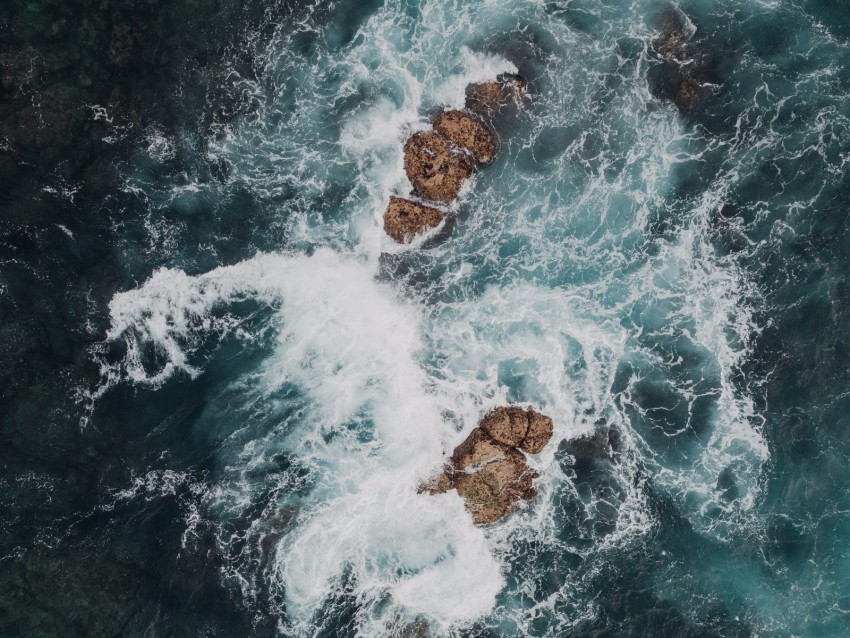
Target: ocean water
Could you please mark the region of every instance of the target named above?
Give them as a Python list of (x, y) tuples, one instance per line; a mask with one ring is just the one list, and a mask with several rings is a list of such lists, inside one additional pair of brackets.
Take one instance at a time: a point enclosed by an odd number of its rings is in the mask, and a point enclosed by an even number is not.
[[(369, 2), (320, 0), (290, 9), (255, 61), (255, 77), (240, 83), (254, 105), (249, 113), (205, 136), (150, 129), (103, 208), (109, 229), (98, 236), (120, 255), (118, 290), (88, 317), (94, 380), (75, 382), (65, 401), (80, 408), (73, 427), (99, 436), (116, 452), (93, 472), (91, 491), (43, 529), (45, 547), (84, 545), (153, 570), (170, 586), (200, 592), (190, 602), (140, 578), (141, 619), (125, 635), (234, 635), (329, 636), (850, 636), (850, 352), (850, 232), (850, 14), (843, 4), (810, 2), (490, 1)], [(465, 85), (508, 71), (529, 79), (528, 108), (501, 124), (501, 151), (464, 188), (442, 227), (410, 245), (397, 246), (381, 230), (387, 200), (410, 189), (402, 167), (402, 143), (442, 108), (463, 106)], [(495, 525), (475, 528), (455, 492), (433, 497), (416, 490), (490, 408), (510, 402), (532, 405), (554, 418), (554, 440), (530, 463), (539, 473), (537, 498)], [(680, 109), (653, 89), (662, 64), (653, 42), (670, 11), (685, 23), (706, 87), (698, 105)], [(175, 610), (189, 603), (208, 621), (180, 627)]]

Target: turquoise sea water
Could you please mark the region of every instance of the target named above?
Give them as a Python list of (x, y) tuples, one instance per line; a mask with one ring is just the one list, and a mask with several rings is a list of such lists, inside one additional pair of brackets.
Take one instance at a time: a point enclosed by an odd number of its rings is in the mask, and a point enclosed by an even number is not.
[[(162, 635), (233, 635), (233, 618), (242, 618), (254, 635), (319, 636), (636, 636), (844, 636), (850, 634), (850, 405), (848, 401), (850, 138), (850, 15), (842, 4), (795, 2), (658, 3), (654, 2), (359, 2), (336, 0), (292, 10), (241, 87), (252, 99), (252, 112), (207, 137), (151, 130), (103, 208), (109, 227), (100, 237), (120, 254), (121, 291), (110, 296), (86, 355), (99, 369), (95, 383), (77, 383), (67, 401), (83, 408), (77, 425), (115, 448), (85, 497), (53, 524), (43, 523), (44, 546), (79, 543), (155, 569), (174, 589), (200, 592), (192, 605), (216, 609), (205, 626), (186, 628), (168, 620), (185, 599), (139, 583), (145, 619), (161, 618)], [(409, 189), (402, 167), (402, 142), (442, 108), (462, 106), (466, 84), (517, 71), (530, 81), (529, 108), (501, 127), (501, 148), (493, 164), (476, 175), (451, 207), (446, 226), (410, 246), (398, 246), (383, 234), (380, 221), (389, 197)], [(415, 488), (495, 405), (529, 402), (555, 419), (554, 441), (531, 463), (540, 474), (538, 499), (497, 525), (475, 528), (457, 495), (419, 496)], [(684, 24), (706, 87), (697, 107), (680, 110), (653, 87), (663, 64), (653, 45), (660, 23), (672, 10)], [(18, 545), (16, 558), (44, 551)]]

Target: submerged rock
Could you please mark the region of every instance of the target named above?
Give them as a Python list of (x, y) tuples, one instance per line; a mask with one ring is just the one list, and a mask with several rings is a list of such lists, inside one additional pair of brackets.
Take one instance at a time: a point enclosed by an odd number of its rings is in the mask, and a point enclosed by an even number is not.
[(405, 625), (392, 634), (392, 638), (428, 638), (430, 635), (427, 624), (422, 620), (418, 620)]
[(660, 58), (660, 63), (650, 68), (648, 78), (651, 92), (655, 97), (673, 102), (683, 114), (689, 114), (698, 108), (717, 84), (713, 71), (714, 65), (711, 56), (707, 52), (699, 50), (695, 40), (696, 28), (682, 12), (671, 8), (662, 13), (659, 20), (658, 35), (653, 43), (656, 52)]
[(473, 163), (463, 151), (441, 135), (433, 132), (417, 132), (409, 138), (404, 147), (404, 167), (415, 194), (429, 200), (446, 204), (451, 203), (458, 195), (463, 182), (473, 175), (474, 168)]
[(438, 226), (442, 221), (444, 216), (439, 210), (413, 201), (398, 197), (391, 197), (388, 207), (384, 215), (384, 231), (398, 243), (408, 243), (414, 238)]
[(539, 475), (527, 465), (522, 449), (540, 451), (552, 435), (552, 420), (533, 411), (514, 406), (499, 407), (487, 414), (482, 421), (454, 451), (442, 473), (421, 485), (419, 491), (437, 495), (455, 489), (464, 500), (466, 508), (472, 515), (474, 524), (485, 524), (494, 522), (516, 509), (521, 500), (530, 500), (537, 495), (532, 481)]
[(520, 108), (527, 95), (527, 82), (519, 75), (508, 73), (501, 73), (494, 81), (471, 84), (467, 86), (465, 108), (486, 118), (492, 117), (507, 107)]
[(658, 35), (654, 42), (656, 50), (662, 57), (681, 61), (685, 61), (690, 55), (690, 41), (696, 29), (689, 25), (681, 13), (673, 9), (668, 9), (662, 13), (659, 22)]
[(477, 115), (457, 110), (449, 110), (440, 114), (433, 123), (434, 130), (458, 146), (469, 151), (475, 159), (478, 164), (485, 165), (492, 161), (498, 148), (498, 144), (496, 136), (484, 122)]

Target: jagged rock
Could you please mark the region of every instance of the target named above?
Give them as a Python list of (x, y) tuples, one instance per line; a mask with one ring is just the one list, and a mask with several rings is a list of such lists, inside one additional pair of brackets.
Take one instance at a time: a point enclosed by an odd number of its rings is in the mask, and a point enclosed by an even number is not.
[(479, 164), (486, 165), (492, 161), (498, 148), (498, 142), (496, 136), (484, 122), (476, 115), (467, 112), (456, 110), (449, 110), (440, 114), (433, 123), (434, 130), (455, 144), (469, 151)]
[(501, 443), (514, 447), (519, 447), (525, 438), (529, 427), (528, 416), (524, 409), (514, 406), (496, 408), (487, 414), (479, 425), (490, 437)]
[(462, 473), (457, 476), (455, 483), (458, 494), (464, 499), (466, 508), (472, 515), (474, 524), (488, 524), (498, 520), (515, 509), (520, 500), (530, 500), (536, 496), (536, 491), (531, 482), (539, 475), (527, 466), (520, 453), (510, 450), (515, 453), (492, 459), (478, 470), (471, 473)]
[(554, 427), (552, 419), (529, 409), (527, 413), (529, 426), (525, 437), (520, 446), (525, 452), (532, 454), (539, 454), (552, 437)]
[(553, 431), (553, 424), (550, 418), (540, 414), (531, 409), (525, 410), (516, 406), (498, 407), (486, 415), (480, 425), (492, 438), (506, 445), (518, 447), (531, 454), (538, 454), (551, 438)]
[(509, 106), (520, 107), (526, 96), (526, 80), (519, 75), (508, 73), (501, 73), (494, 81), (470, 84), (467, 88), (465, 105), (466, 109), (485, 117), (489, 118)]
[(417, 132), (409, 138), (404, 147), (404, 168), (416, 195), (432, 201), (448, 204), (456, 198), (464, 181), (472, 176), (474, 169), (472, 161), (463, 151), (441, 135), (433, 132)]
[(520, 500), (530, 500), (537, 495), (532, 481), (539, 475), (527, 466), (524, 454), (517, 447), (538, 453), (552, 436), (552, 420), (545, 416), (516, 406), (507, 406), (492, 410), (461, 444), (457, 446), (442, 473), (419, 486), (419, 493), (441, 494), (455, 488), (465, 502), (466, 508), (472, 515), (474, 524), (485, 524), (494, 522), (516, 509)]
[(516, 451), (512, 448), (493, 439), (480, 425), (472, 431), (465, 441), (457, 447), (451, 457), (451, 467), (456, 471), (464, 471), (476, 468), (493, 460), (504, 457), (508, 454), (507, 450)]
[(384, 215), (384, 231), (398, 243), (408, 243), (415, 237), (424, 233), (440, 224), (445, 216), (438, 210), (413, 201), (398, 197), (391, 197), (388, 207)]
[(447, 471), (440, 472), (440, 474), (433, 478), (420, 484), (418, 491), (418, 493), (422, 493), (427, 492), (431, 495), (435, 495), (445, 493), (452, 489), (453, 489), (453, 482)]

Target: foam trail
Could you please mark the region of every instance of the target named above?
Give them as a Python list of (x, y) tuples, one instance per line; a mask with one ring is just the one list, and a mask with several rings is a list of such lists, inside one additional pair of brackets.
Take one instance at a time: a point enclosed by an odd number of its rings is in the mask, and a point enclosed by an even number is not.
[[(503, 583), (498, 562), (492, 555), (482, 530), (473, 527), (455, 493), (434, 498), (416, 493), (419, 481), (433, 470), (454, 430), (442, 420), (434, 397), (426, 391), (426, 379), (416, 359), (421, 348), (416, 314), (373, 280), (370, 265), (323, 250), (310, 257), (265, 255), (194, 277), (172, 270), (159, 271), (139, 289), (118, 295), (112, 304), (111, 340), (124, 339), (129, 347), (123, 372), (135, 382), (158, 383), (178, 372), (197, 374), (198, 368), (187, 362), (194, 346), (208, 330), (232, 331), (237, 322), (231, 317), (211, 318), (212, 311), (249, 296), (279, 308), (274, 323), (278, 328), (276, 351), (257, 378), (259, 394), (273, 395), (282, 385), (294, 384), (307, 398), (311, 408), (295, 422), (288, 422), (282, 434), (287, 448), (315, 470), (318, 480), (300, 505), (298, 525), (279, 549), (273, 573), (286, 595), (287, 611), (297, 633), (307, 633), (314, 615), (335, 588), (346, 567), (353, 569), (358, 602), (363, 608), (362, 631), (374, 636), (400, 618), (426, 617), (437, 627), (472, 621), (490, 610)], [(134, 349), (141, 339), (155, 344), (167, 362), (152, 373), (143, 367)], [(248, 495), (218, 493), (232, 508)], [(468, 592), (461, 601), (456, 592)]]
[[(114, 297), (108, 338), (127, 348), (120, 363), (103, 363), (105, 380), (159, 386), (177, 374), (200, 375), (209, 354), (208, 335), (269, 344), (273, 351), (260, 370), (236, 371), (246, 404), (271, 425), (246, 442), (235, 436), (219, 451), (221, 470), (199, 510), (215, 525), (228, 518), (249, 518), (259, 546), (265, 517), (286, 506), (294, 512), (269, 566), (248, 559), (219, 532), (228, 574), (244, 588), (267, 568), (287, 633), (310, 636), (327, 605), (332, 618), (354, 618), (360, 636), (382, 635), (420, 617), (440, 636), (477, 620), (512, 633), (534, 634), (536, 617), (546, 612), (562, 630), (593, 614), (592, 603), (577, 604), (595, 571), (567, 566), (574, 556), (605, 566), (605, 552), (626, 546), (654, 524), (646, 505), (647, 473), (699, 532), (722, 539), (748, 525), (766, 453), (750, 392), (733, 382), (747, 356), (754, 323), (745, 273), (713, 253), (703, 210), (678, 211), (676, 173), (702, 157), (708, 143), (648, 95), (644, 72), (652, 34), (643, 10), (587, 2), (589, 8), (525, 2), (476, 3), (455, 0), (415, 7), (387, 2), (365, 21), (351, 41), (338, 49), (323, 40), (321, 17), (282, 26), (261, 68), (263, 104), (255, 115), (209, 142), (208, 160), (227, 164), (227, 186), (250, 194), (280, 220), (288, 249), (313, 256), (266, 254), (194, 277), (174, 269), (159, 270), (143, 287)], [(436, 108), (461, 105), (465, 85), (521, 66), (534, 82), (533, 104), (505, 139), (496, 162), (474, 178), (449, 213), (457, 223), (449, 240), (400, 248), (384, 236), (380, 220), (389, 196), (410, 190), (402, 168), (402, 142), (411, 131), (425, 127)], [(493, 406), (508, 402), (532, 404), (555, 418), (555, 441), (531, 462), (541, 473), (539, 499), (492, 529), (474, 529), (455, 494), (421, 497), (415, 487)], [(598, 419), (620, 431), (624, 452), (609, 476), (580, 494), (560, 443), (593, 431)], [(679, 435), (689, 443), (690, 414), (660, 443), (648, 436), (664, 426), (658, 406), (649, 404), (664, 389), (688, 404), (707, 399), (705, 434), (684, 451), (667, 441)], [(413, 273), (410, 306), (374, 280), (381, 254)], [(280, 481), (251, 475), (280, 449), (309, 471), (306, 479), (287, 469)], [(715, 489), (718, 473), (733, 466), (744, 497), (724, 502)], [(211, 187), (196, 180), (157, 195), (166, 203)], [(262, 304), (270, 318), (247, 321), (232, 305), (245, 301)], [(151, 232), (169, 236), (162, 220), (152, 215)], [(640, 397), (639, 386), (650, 372), (654, 386)], [(532, 544), (545, 560), (522, 554)], [(168, 149), (152, 139), (150, 154)], [(696, 351), (699, 365), (681, 363)]]

